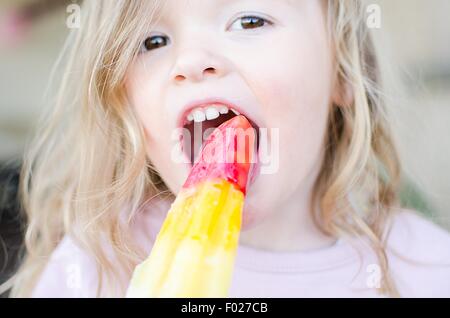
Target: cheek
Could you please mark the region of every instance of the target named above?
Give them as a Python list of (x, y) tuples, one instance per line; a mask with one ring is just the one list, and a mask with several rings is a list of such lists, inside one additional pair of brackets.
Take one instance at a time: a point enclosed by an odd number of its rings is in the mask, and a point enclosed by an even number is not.
[(316, 126), (318, 120), (325, 120), (326, 115), (331, 98), (332, 70), (332, 61), (331, 51), (328, 46), (326, 33), (317, 26), (315, 21), (304, 25), (297, 25), (289, 30), (274, 33), (270, 41), (273, 45), (264, 50), (251, 60), (247, 60), (247, 73), (254, 75), (248, 77), (255, 94), (264, 108), (264, 116), (272, 127), (288, 127), (294, 125), (298, 127), (301, 121), (310, 126)]
[[(128, 97), (131, 103), (135, 109), (139, 118), (144, 125), (153, 128), (148, 132), (158, 132), (162, 129), (166, 128), (166, 122), (168, 115), (165, 111), (163, 103), (164, 99), (164, 94), (166, 89), (163, 85), (164, 83), (161, 79), (164, 66), (154, 67), (151, 57), (145, 55), (138, 58), (127, 70), (125, 84)], [(150, 137), (154, 137), (152, 134)]]
[(136, 66), (129, 69), (125, 83), (127, 95), (131, 104), (135, 111), (136, 115), (144, 130), (145, 136), (145, 144), (147, 155), (168, 185), (173, 191), (176, 187), (176, 183), (166, 182), (177, 179), (173, 175), (173, 162), (171, 156), (173, 147), (175, 142), (171, 143), (172, 132), (167, 124), (167, 115), (161, 105), (162, 98), (160, 89), (152, 89), (157, 85), (149, 74), (140, 70)]
[(156, 85), (158, 85), (154, 78), (146, 69), (144, 62), (140, 61), (129, 68), (125, 84), (128, 98), (137, 115), (138, 119), (142, 125), (146, 133), (147, 143), (153, 146), (160, 146), (159, 141), (168, 133), (164, 130), (168, 126), (164, 124), (166, 115), (163, 111), (163, 107), (161, 107), (162, 96), (160, 95), (161, 89)]

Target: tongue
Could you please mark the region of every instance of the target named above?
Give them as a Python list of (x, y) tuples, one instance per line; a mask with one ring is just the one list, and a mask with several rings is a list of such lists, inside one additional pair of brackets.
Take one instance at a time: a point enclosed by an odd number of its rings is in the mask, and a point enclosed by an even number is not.
[(200, 182), (213, 179), (223, 179), (232, 183), (245, 194), (246, 190), (249, 172), (253, 161), (255, 146), (255, 130), (245, 116), (239, 115), (223, 123), (215, 129), (204, 143), (201, 152), (188, 177), (183, 187), (186, 188), (194, 186)]

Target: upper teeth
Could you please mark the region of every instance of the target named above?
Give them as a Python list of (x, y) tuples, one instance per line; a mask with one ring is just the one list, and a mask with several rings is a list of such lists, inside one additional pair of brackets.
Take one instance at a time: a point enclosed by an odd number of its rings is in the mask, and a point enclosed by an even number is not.
[(241, 114), (237, 111), (224, 105), (220, 104), (212, 104), (214, 105), (210, 105), (203, 107), (198, 107), (192, 110), (191, 111), (187, 116), (187, 121), (202, 122), (206, 120), (212, 120), (217, 118), (222, 114), (226, 114), (231, 110), (234, 114), (238, 115)]

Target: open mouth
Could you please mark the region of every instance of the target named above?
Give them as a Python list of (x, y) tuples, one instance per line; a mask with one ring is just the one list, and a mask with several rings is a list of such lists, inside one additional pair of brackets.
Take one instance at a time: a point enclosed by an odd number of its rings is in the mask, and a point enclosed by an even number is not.
[[(215, 104), (204, 107), (198, 107), (189, 111), (184, 120), (183, 128), (187, 130), (189, 134), (184, 135), (181, 141), (184, 153), (191, 163), (192, 166), (201, 151), (204, 142), (215, 129), (225, 122), (240, 114), (237, 110), (220, 104)], [(247, 119), (256, 131), (256, 137), (257, 151), (259, 148), (259, 128), (251, 119), (246, 116)]]

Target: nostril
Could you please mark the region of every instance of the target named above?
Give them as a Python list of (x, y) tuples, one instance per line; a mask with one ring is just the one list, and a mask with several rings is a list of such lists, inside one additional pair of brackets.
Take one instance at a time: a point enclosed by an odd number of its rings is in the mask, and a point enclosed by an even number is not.
[(212, 67), (210, 67), (204, 70), (206, 71), (203, 72), (208, 73), (215, 73), (215, 69)]
[(178, 75), (175, 77), (175, 81), (182, 81), (186, 78), (182, 75)]

